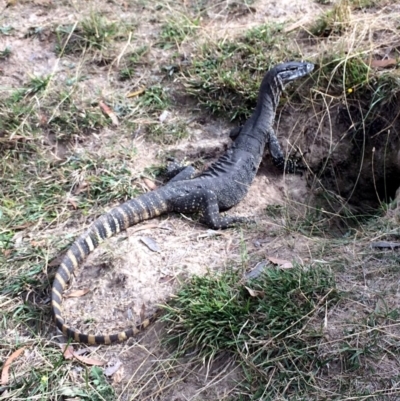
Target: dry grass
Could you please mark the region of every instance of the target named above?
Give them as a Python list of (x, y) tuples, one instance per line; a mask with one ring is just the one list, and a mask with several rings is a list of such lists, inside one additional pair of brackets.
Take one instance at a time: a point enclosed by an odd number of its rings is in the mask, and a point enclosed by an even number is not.
[[(11, 2), (0, 19), (0, 155), (0, 306), (2, 313), (0, 329), (0, 369), (16, 349), (26, 348), (12, 364), (8, 382), (0, 386), (0, 399), (165, 400), (248, 400), (303, 399), (394, 400), (399, 398), (398, 249), (370, 248), (375, 241), (398, 241), (399, 206), (394, 194), (399, 184), (399, 109), (398, 40), (400, 8), (394, 1), (341, 0), (324, 6), (315, 2), (272, 5), (269, 1), (224, 3), (200, 2), (96, 2)], [(222, 342), (212, 352), (214, 358), (205, 357), (182, 325), (183, 311), (175, 307), (177, 322), (167, 330), (181, 330), (191, 347), (177, 350), (163, 345), (168, 333), (160, 321), (138, 339), (124, 344), (93, 349), (75, 345), (75, 349), (109, 364), (100, 368), (63, 358), (59, 345), (64, 343), (52, 324), (49, 291), (59, 255), (99, 214), (147, 189), (143, 176), (159, 183), (167, 156), (174, 155), (202, 167), (222, 153), (228, 144), (227, 131), (251, 112), (260, 80), (268, 66), (290, 58), (304, 58), (318, 65), (311, 78), (287, 89), (279, 108), (276, 129), (287, 153), (304, 152), (305, 177), (280, 176), (267, 158), (247, 198), (232, 212), (256, 216), (259, 224), (215, 234), (187, 217), (169, 216), (138, 226), (105, 244), (77, 274), (70, 291), (89, 288), (89, 294), (66, 302), (67, 321), (100, 331), (126, 327), (182, 288), (189, 292), (203, 287), (197, 284), (182, 287), (195, 274), (219, 280), (236, 296), (245, 284), (240, 275), (232, 282), (231, 271), (245, 272), (270, 256), (296, 262), (299, 272), (322, 268), (333, 275), (340, 299), (327, 304), (323, 295), (314, 299), (313, 309), (300, 312), (293, 331), (273, 326), (266, 313), (246, 331), (246, 325), (232, 331), (229, 346)], [(162, 250), (153, 254), (139, 239), (144, 236), (153, 238)], [(395, 60), (389, 69), (371, 67), (372, 60)], [(200, 329), (211, 330), (202, 310), (197, 320)], [(267, 294), (270, 286), (258, 281), (253, 288)], [(104, 111), (104, 103), (116, 114), (117, 126)], [(284, 316), (286, 295), (284, 287), (278, 298)], [(201, 306), (213, 308), (206, 294)], [(236, 318), (242, 317), (243, 305), (238, 303)], [(279, 293), (281, 279), (277, 280), (275, 295)]]

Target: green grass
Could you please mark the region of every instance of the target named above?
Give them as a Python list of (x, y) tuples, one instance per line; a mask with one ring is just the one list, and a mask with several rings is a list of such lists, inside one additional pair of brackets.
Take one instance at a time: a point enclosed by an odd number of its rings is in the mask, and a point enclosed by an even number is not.
[(251, 381), (243, 385), (253, 392), (251, 399), (255, 400), (262, 396), (266, 385), (272, 390), (269, 397), (282, 395), (288, 388), (290, 393), (295, 389), (304, 390), (315, 373), (326, 362), (318, 357), (317, 346), (323, 337), (321, 328), (309, 325), (311, 320), (322, 313), (325, 309), (335, 305), (339, 298), (331, 271), (320, 267), (308, 268), (298, 266), (287, 270), (268, 267), (259, 279), (244, 283), (240, 273), (231, 272), (218, 276), (193, 277), (189, 283), (183, 287), (167, 308), (167, 312), (163, 319), (168, 325), (168, 341), (176, 346), (178, 354), (183, 355), (195, 351), (205, 363), (226, 351), (234, 354)]
[(14, 28), (12, 26), (8, 25), (3, 25), (1, 26), (0, 27), (0, 34), (6, 36), (10, 35), (14, 30)]
[(191, 19), (185, 15), (181, 14), (176, 14), (175, 17), (168, 20), (163, 24), (162, 24), (158, 39), (158, 46), (164, 49), (169, 49), (175, 46), (179, 46), (189, 37), (193, 37), (199, 27), (200, 19)]
[(169, 94), (168, 90), (165, 86), (161, 85), (154, 85), (147, 88), (144, 93), (140, 96), (138, 101), (139, 105), (150, 112), (151, 114), (159, 116), (159, 113), (165, 110), (169, 107), (171, 103)]
[(265, 24), (249, 30), (239, 37), (233, 39), (207, 43), (200, 48), (197, 57), (193, 58), (192, 64), (183, 70), (184, 82), (187, 92), (192, 96), (207, 110), (213, 114), (222, 115), (231, 120), (247, 118), (253, 109), (257, 98), (259, 86), (266, 71), (273, 65), (282, 60), (301, 58), (297, 50), (291, 50), (287, 38), (282, 32), (282, 26), (274, 24)]
[(81, 210), (85, 212), (94, 206), (98, 207), (106, 205), (117, 200), (124, 201), (138, 195), (137, 187), (133, 183), (134, 178), (123, 157), (107, 158), (88, 153), (84, 154), (72, 154), (60, 165), (49, 160), (41, 159), (33, 161), (31, 157), (36, 155), (19, 152), (6, 152), (1, 166), (2, 182), (0, 208), (2, 215), (2, 221), (5, 226), (17, 227), (28, 224), (43, 224), (60, 223), (60, 219), (68, 219), (73, 210)]
[(10, 145), (15, 145), (21, 139), (32, 141), (45, 130), (49, 135), (53, 135), (58, 140), (63, 140), (67, 141), (95, 131), (102, 127), (106, 126), (109, 122), (96, 101), (82, 101), (74, 91), (74, 88), (67, 88), (68, 80), (63, 85), (57, 85), (63, 89), (52, 88), (46, 94), (46, 90), (51, 83), (52, 76), (32, 77), (22, 88), (12, 91), (10, 95), (0, 101), (1, 108), (0, 115), (0, 129), (4, 141), (8, 140)]
[(58, 26), (55, 30), (56, 42), (56, 51), (59, 56), (73, 54), (78, 55), (88, 51), (96, 51), (102, 53), (112, 50), (114, 43), (122, 34), (124, 30), (130, 28), (117, 24), (116, 22), (110, 21), (104, 16), (93, 11), (90, 16), (75, 24), (63, 25)]
[(369, 136), (375, 133), (384, 131), (389, 128), (393, 122), (390, 117), (394, 110), (397, 96), (400, 86), (400, 81), (396, 74), (382, 74), (377, 71), (372, 69), (367, 63), (366, 57), (356, 53), (350, 56), (345, 54), (335, 54), (325, 57), (321, 61), (320, 68), (314, 74), (314, 78), (319, 86), (324, 87), (324, 91), (328, 94), (342, 96), (346, 104), (346, 108), (342, 117), (350, 122), (354, 125), (355, 135), (358, 133)]

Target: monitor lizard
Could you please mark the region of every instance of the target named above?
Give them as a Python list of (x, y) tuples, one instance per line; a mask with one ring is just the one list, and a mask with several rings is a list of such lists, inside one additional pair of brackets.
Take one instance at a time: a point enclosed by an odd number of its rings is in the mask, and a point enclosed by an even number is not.
[(273, 128), (276, 110), (282, 90), (286, 84), (310, 73), (315, 68), (313, 64), (306, 62), (287, 62), (276, 66), (267, 72), (262, 81), (255, 110), (250, 117), (235, 135), (233, 144), (219, 159), (203, 172), (196, 176), (194, 167), (176, 168), (172, 179), (164, 186), (121, 204), (96, 220), (88, 230), (75, 241), (64, 256), (56, 273), (52, 287), (52, 305), (56, 326), (68, 337), (76, 341), (91, 344), (108, 344), (128, 339), (146, 327), (153, 321), (154, 317), (144, 320), (140, 325), (115, 334), (94, 335), (82, 333), (68, 326), (62, 316), (62, 301), (63, 293), (74, 271), (95, 248), (104, 240), (129, 227), (148, 219), (171, 212), (186, 213), (198, 212), (201, 216), (201, 222), (213, 229), (224, 229), (248, 221), (244, 216), (225, 216), (220, 213), (239, 203), (245, 196), (256, 174), (263, 156), (264, 149), (267, 144), (275, 166), (292, 171), (293, 166), (286, 163)]

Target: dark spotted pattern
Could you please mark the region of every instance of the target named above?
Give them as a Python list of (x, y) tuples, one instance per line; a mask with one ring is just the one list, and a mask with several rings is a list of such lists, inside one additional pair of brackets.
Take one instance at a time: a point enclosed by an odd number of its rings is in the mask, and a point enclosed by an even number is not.
[(62, 315), (62, 296), (73, 272), (94, 249), (105, 239), (142, 221), (170, 212), (190, 213), (199, 212), (203, 223), (214, 229), (223, 229), (248, 220), (242, 216), (223, 216), (219, 213), (237, 204), (246, 194), (255, 176), (262, 157), (265, 145), (269, 144), (271, 154), (274, 159), (283, 160), (282, 152), (272, 128), (276, 106), (285, 83), (308, 74), (313, 69), (313, 65), (309, 63), (292, 62), (278, 65), (266, 74), (261, 85), (257, 105), (253, 114), (241, 129), (232, 146), (222, 157), (203, 173), (194, 179), (194, 168), (182, 169), (175, 166), (173, 170), (174, 177), (163, 187), (122, 204), (96, 220), (86, 233), (76, 240), (64, 257), (56, 273), (52, 288), (52, 306), (57, 327), (68, 337), (75, 341), (91, 344), (107, 344), (126, 340), (145, 328), (154, 320), (155, 315), (138, 326), (116, 334), (104, 335), (83, 334), (65, 324)]

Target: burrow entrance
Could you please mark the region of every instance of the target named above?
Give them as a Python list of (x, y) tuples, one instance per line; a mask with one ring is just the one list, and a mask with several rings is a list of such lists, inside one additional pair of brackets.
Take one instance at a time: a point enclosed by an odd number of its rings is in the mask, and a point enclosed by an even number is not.
[(313, 103), (312, 107), (301, 110), (289, 104), (283, 109), (279, 121), (280, 142), (288, 137), (289, 148), (300, 149), (305, 154), (304, 158), (308, 168), (306, 175), (309, 186), (317, 193), (323, 193), (334, 211), (346, 205), (360, 212), (369, 213), (379, 208), (383, 202), (387, 203), (393, 200), (400, 185), (400, 97), (398, 93), (387, 99), (382, 99), (379, 105), (371, 106), (370, 98), (361, 103), (359, 98), (346, 97), (344, 101), (330, 99), (330, 105), (326, 100)]

